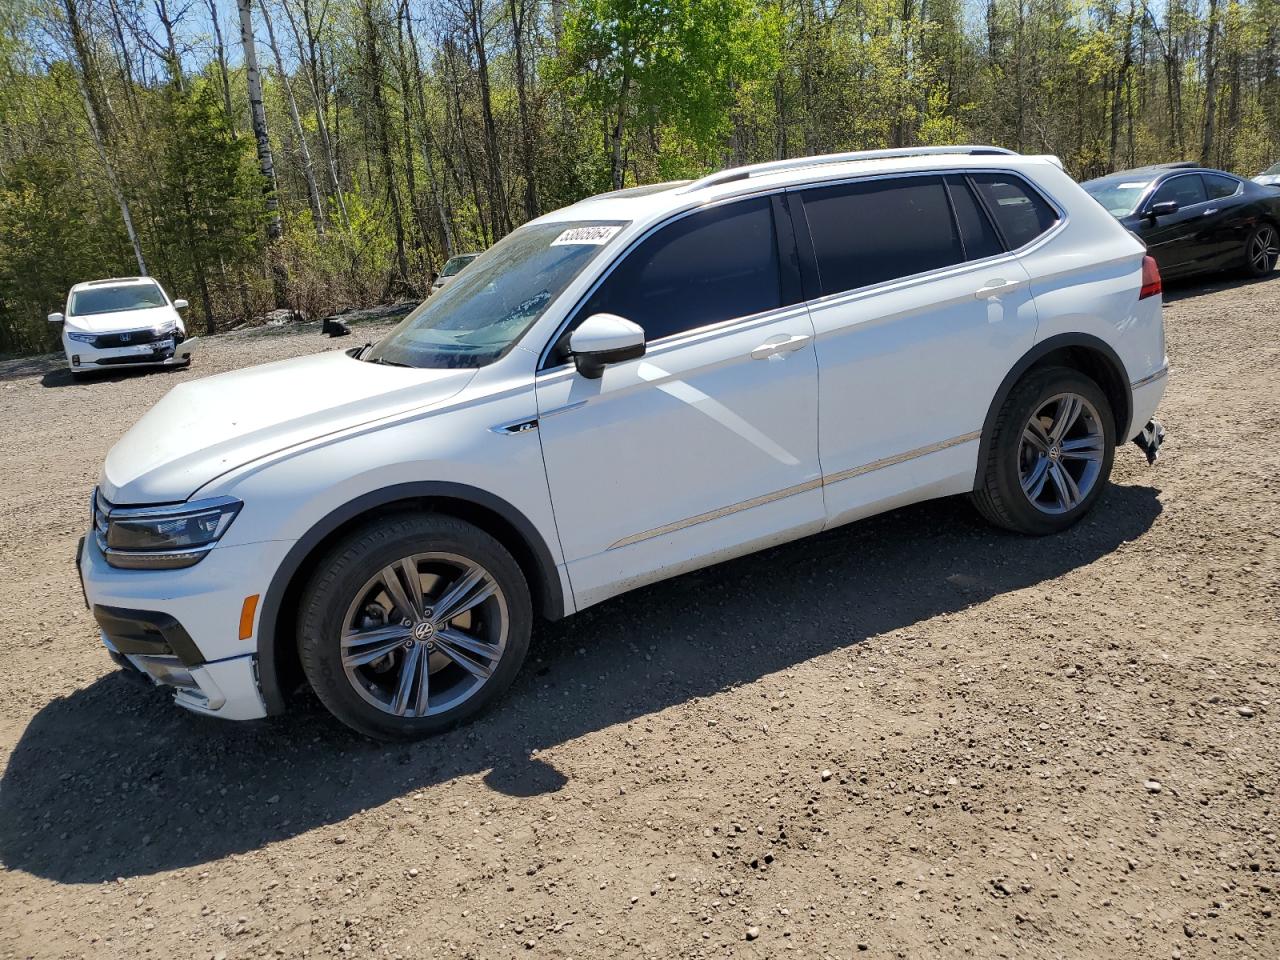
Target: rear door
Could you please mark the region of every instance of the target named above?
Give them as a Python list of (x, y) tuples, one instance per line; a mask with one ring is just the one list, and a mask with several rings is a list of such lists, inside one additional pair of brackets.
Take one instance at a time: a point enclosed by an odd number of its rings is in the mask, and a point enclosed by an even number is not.
[(835, 525), (900, 503), (972, 489), (981, 424), (1002, 377), (1034, 342), (1037, 319), (1026, 272), (1007, 248), (1032, 242), (1058, 221), (1058, 213), (1016, 176), (976, 175), (895, 176), (798, 189), (804, 217), (798, 235), (811, 238), (814, 294), (809, 305), (816, 333), (819, 374), (819, 444), (823, 464), (828, 524)]

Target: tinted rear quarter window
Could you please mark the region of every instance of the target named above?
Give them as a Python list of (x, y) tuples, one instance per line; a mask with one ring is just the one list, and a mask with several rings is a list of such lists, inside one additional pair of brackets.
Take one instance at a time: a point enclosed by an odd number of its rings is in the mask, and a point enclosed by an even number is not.
[(577, 312), (577, 321), (601, 311), (622, 316), (642, 326), (650, 341), (714, 323), (776, 309), (782, 305), (778, 257), (769, 198), (752, 198), (694, 213), (664, 227), (633, 249)]
[(948, 176), (946, 181), (955, 211), (966, 258), (971, 261), (1003, 253), (1003, 246), (990, 221), (979, 205), (966, 179), (961, 176)]
[(865, 181), (806, 190), (801, 193), (820, 274), (821, 292), (823, 296), (925, 272), (961, 262), (964, 256), (941, 176), (928, 176)]
[(1050, 229), (1058, 220), (1057, 213), (1042, 196), (1019, 177), (998, 173), (974, 173), (969, 178), (997, 224), (1009, 249), (1015, 249), (1030, 242)]
[(1231, 177), (1215, 174), (1203, 174), (1202, 178), (1208, 199), (1223, 199), (1234, 195), (1240, 187), (1240, 182)]

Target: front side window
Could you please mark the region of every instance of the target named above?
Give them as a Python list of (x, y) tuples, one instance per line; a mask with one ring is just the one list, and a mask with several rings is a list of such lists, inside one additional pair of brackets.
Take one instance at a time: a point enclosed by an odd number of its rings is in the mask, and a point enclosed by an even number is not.
[(83, 316), (148, 309), (165, 306), (168, 301), (156, 283), (133, 283), (111, 286), (96, 286), (72, 292), (67, 312), (72, 316)]
[(1057, 213), (1044, 198), (1019, 177), (1000, 173), (975, 173), (970, 175), (970, 179), (1002, 233), (1009, 249), (1016, 249), (1029, 243), (1054, 226), (1059, 219)]
[(1149, 207), (1159, 203), (1172, 201), (1178, 203), (1181, 208), (1204, 202), (1206, 198), (1204, 187), (1199, 174), (1191, 174), (1174, 177), (1158, 187), (1151, 199)]
[(817, 261), (821, 293), (825, 296), (961, 263), (965, 258), (941, 176), (927, 176), (865, 181), (804, 190), (801, 194)]
[(362, 358), (366, 361), (422, 368), (480, 367), (499, 358), (540, 316), (578, 274), (599, 255), (625, 224), (597, 222), (530, 223), (512, 232), (480, 256), (447, 285), (412, 311)]
[(782, 306), (779, 265), (770, 200), (754, 197), (697, 212), (668, 224), (634, 248), (578, 310), (578, 320), (599, 313), (612, 313), (639, 324), (650, 341), (728, 320), (773, 310)]
[(1223, 199), (1234, 195), (1240, 187), (1240, 182), (1234, 178), (1217, 174), (1203, 174), (1202, 178), (1206, 191), (1207, 198), (1211, 200)]

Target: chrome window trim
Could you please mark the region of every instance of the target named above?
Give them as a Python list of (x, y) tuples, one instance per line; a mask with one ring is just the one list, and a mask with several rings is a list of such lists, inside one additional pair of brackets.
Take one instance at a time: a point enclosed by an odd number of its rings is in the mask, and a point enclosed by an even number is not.
[[(550, 353), (575, 318), (578, 311), (635, 248), (660, 230), (691, 215), (731, 203), (782, 193), (783, 189), (775, 186), (703, 202), (679, 211), (651, 225), (621, 249), (565, 314), (555, 331), (539, 351), (536, 373), (539, 374), (573, 366), (568, 362), (547, 366)], [(772, 310), (724, 320), (672, 334), (646, 343), (646, 348), (658, 345), (679, 337), (734, 323), (742, 322), (805, 304), (802, 300)], [(779, 282), (781, 292), (781, 274)]]
[[(1142, 201), (1136, 209), (1142, 211), (1137, 215), (1145, 217), (1149, 215), (1149, 209), (1156, 193), (1165, 185), (1177, 179), (1190, 176), (1200, 177), (1202, 171), (1195, 170), (1175, 174), (1162, 179), (1157, 179), (1148, 190)], [(1178, 212), (1191, 209), (1211, 202), (1207, 196), (1207, 189), (1202, 180), (1201, 184), (1207, 199), (1192, 204), (1180, 205)]]
[(535, 376), (573, 367), (569, 362), (548, 366), (550, 352), (574, 319), (577, 312), (622, 261), (641, 243), (662, 228), (695, 213), (733, 202), (790, 193), (812, 188), (883, 179), (932, 176), (944, 177), (949, 174), (996, 173), (1016, 177), (1049, 203), (1059, 216), (1055, 225), (1023, 246), (978, 260), (966, 260), (933, 270), (808, 300), (801, 300), (770, 311), (720, 321), (647, 342), (646, 346), (664, 346), (678, 338), (688, 337), (765, 317), (798, 307), (828, 306), (832, 298), (879, 290), (889, 285), (937, 277), (948, 271), (954, 271), (978, 265), (988, 265), (1015, 259), (1038, 248), (1064, 230), (1070, 221), (1068, 211), (1055, 196), (1017, 171), (1005, 167), (966, 165), (961, 167), (844, 175), (784, 185), (774, 184), (708, 201), (677, 212), (653, 224), (622, 248), (568, 311), (539, 353)]

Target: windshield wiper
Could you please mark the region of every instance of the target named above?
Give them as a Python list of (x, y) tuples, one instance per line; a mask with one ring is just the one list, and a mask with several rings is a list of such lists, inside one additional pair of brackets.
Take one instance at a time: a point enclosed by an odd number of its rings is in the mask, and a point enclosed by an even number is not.
[(405, 368), (410, 368), (412, 365), (405, 363), (390, 360), (380, 357), (370, 359), (368, 362), (383, 365)]

